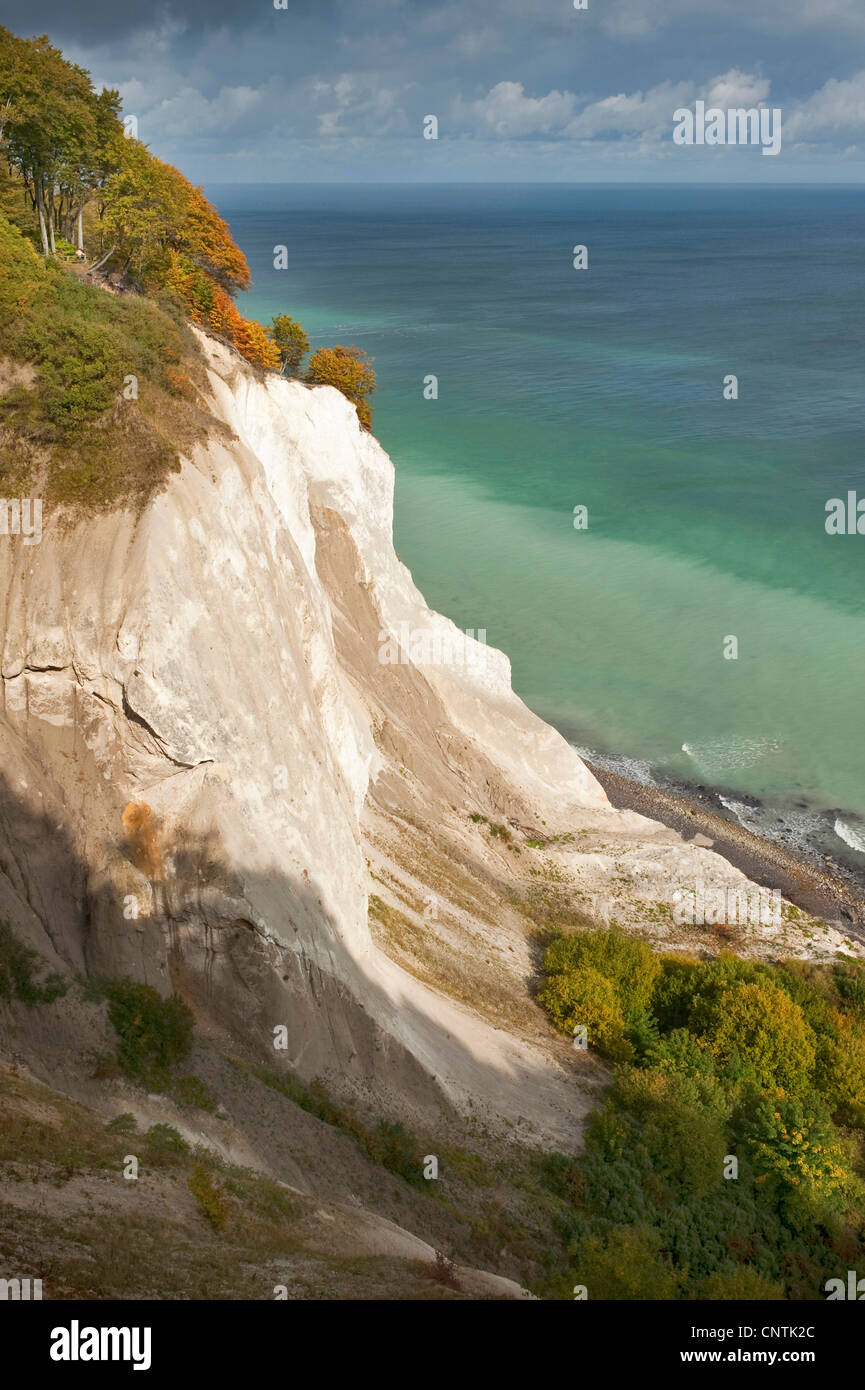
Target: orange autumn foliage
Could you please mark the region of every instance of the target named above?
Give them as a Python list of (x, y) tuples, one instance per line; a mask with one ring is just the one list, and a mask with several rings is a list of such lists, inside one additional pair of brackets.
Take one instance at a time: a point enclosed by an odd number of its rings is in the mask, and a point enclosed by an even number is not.
[(267, 368), (277, 368), (280, 364), (279, 350), (268, 338), (262, 326), (254, 321), (243, 318), (230, 298), (222, 290), (216, 290), (211, 308), (202, 319), (212, 331), (227, 338), (247, 360), (256, 365)]
[(280, 356), (261, 325), (242, 316), (230, 296), (251, 286), (251, 276), (245, 256), (233, 239), (227, 224), (198, 188), (194, 187), (176, 168), (156, 158), (138, 141), (126, 141), (121, 149), (119, 166), (108, 181), (105, 191), (104, 232), (114, 240), (117, 258), (122, 259), (141, 287), (150, 292), (169, 291), (181, 304), (190, 318), (226, 338), (252, 364), (266, 368), (279, 368)]

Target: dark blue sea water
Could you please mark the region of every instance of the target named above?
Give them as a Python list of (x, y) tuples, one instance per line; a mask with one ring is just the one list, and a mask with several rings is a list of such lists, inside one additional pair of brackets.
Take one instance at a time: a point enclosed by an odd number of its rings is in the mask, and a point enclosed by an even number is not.
[[(255, 282), (242, 311), (265, 320), (278, 311), (300, 317), (314, 345), (354, 342), (374, 356), (378, 379), (374, 430), (397, 465), (396, 542), (428, 602), (510, 654), (516, 690), (576, 743), (643, 775), (660, 772), (724, 789), (728, 802), (761, 797), (792, 835), (840, 834), (834, 845), (865, 865), (865, 730), (865, 536), (827, 536), (825, 503), (852, 490), (865, 497), (865, 189), (804, 188), (524, 185), (270, 185), (208, 188), (250, 261)], [(273, 247), (288, 246), (289, 269), (273, 270)], [(588, 246), (589, 269), (573, 269), (574, 245)], [(727, 374), (738, 376), (739, 400), (722, 399)], [(588, 507), (588, 529), (573, 529), (576, 505)], [(438, 400), (424, 399), (424, 378), (438, 378)], [(724, 659), (728, 637), (738, 641), (738, 659)]]

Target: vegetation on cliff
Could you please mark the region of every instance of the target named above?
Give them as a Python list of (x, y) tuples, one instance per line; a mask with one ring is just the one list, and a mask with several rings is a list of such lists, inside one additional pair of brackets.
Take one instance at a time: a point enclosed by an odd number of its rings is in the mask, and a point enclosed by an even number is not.
[[(188, 321), (224, 339), (256, 367), (298, 376), (309, 345), (301, 326), (287, 315), (277, 315), (268, 329), (241, 314), (234, 297), (252, 284), (248, 263), (216, 209), (178, 170), (154, 156), (123, 124), (117, 91), (95, 91), (88, 72), (65, 59), (45, 36), (25, 40), (0, 27), (0, 369), (0, 474), (6, 494), (37, 489), (49, 500), (99, 505), (146, 499), (178, 464), (179, 453), (202, 435), (208, 424), (202, 405), (203, 363)], [(369, 427), (374, 374), (357, 349), (337, 347), (314, 354), (306, 380), (333, 384), (357, 405), (362, 424)]]
[(307, 380), (314, 384), (334, 386), (355, 405), (361, 425), (368, 430), (371, 426), (372, 412), (368, 397), (375, 388), (375, 377), (370, 360), (360, 348), (337, 345), (332, 349), (319, 349), (310, 359)]
[(575, 1284), (586, 1285), (589, 1298), (821, 1298), (826, 1280), (843, 1274), (865, 1255), (865, 967), (851, 962), (828, 966), (746, 961), (727, 954), (708, 961), (654, 955), (643, 942), (614, 931), (595, 931), (560, 937), (548, 948), (540, 997), (558, 1026), (570, 1034), (586, 1028), (589, 1043), (618, 1064), (605, 1105), (590, 1121), (584, 1157), (551, 1159), (547, 1171), (553, 1188), (571, 1203), (567, 1226)]

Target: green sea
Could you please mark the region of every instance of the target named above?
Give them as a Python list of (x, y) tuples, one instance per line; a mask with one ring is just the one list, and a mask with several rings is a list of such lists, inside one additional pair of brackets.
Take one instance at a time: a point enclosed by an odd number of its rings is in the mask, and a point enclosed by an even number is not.
[[(249, 258), (255, 284), (240, 308), (261, 320), (285, 311), (301, 320), (315, 346), (353, 342), (376, 358), (375, 432), (396, 463), (396, 546), (429, 603), (509, 654), (515, 688), (531, 707), (599, 761), (644, 780), (677, 780), (716, 789), (744, 824), (865, 867), (865, 535), (827, 535), (826, 502), (856, 490), (865, 499), (865, 319), (865, 190), (850, 188), (525, 185), (222, 185), (207, 189)], [(288, 247), (288, 270), (272, 267), (276, 245)], [(574, 246), (587, 246), (588, 270), (574, 269)], [(724, 399), (724, 380), (738, 378), (738, 399)], [(587, 528), (574, 529), (574, 507), (587, 508)], [(424, 398), (428, 377), (437, 378), (437, 399)]]

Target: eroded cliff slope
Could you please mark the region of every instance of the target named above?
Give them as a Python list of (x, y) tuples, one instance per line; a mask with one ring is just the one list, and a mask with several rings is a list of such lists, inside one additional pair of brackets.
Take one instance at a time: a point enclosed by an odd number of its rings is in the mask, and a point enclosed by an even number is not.
[[(565, 740), (534, 716), (511, 692), (508, 661), (428, 609), (392, 546), (393, 465), (338, 392), (257, 375), (226, 348), (205, 339), (214, 416), (229, 426), (196, 451), (143, 512), (47, 518), (39, 546), (9, 540), (2, 550), (4, 811), (0, 913), (53, 963), (67, 970), (134, 977), (188, 993), (211, 1027), (268, 1047), (278, 1024), (288, 1029), (288, 1059), (303, 1076), (322, 1075), (401, 1111), (472, 1108), (561, 1146), (576, 1143), (585, 1103), (574, 1068), (593, 1069), (555, 1044), (530, 998), (536, 927), (567, 912), (623, 921), (677, 944), (688, 939), (668, 909), (673, 892), (700, 879), (747, 887), (740, 874), (710, 852), (635, 814), (612, 810), (601, 788)], [(778, 927), (752, 932), (757, 947), (832, 951), (839, 941), (830, 930), (816, 944)], [(134, 822), (140, 804), (149, 808), (147, 827)]]

